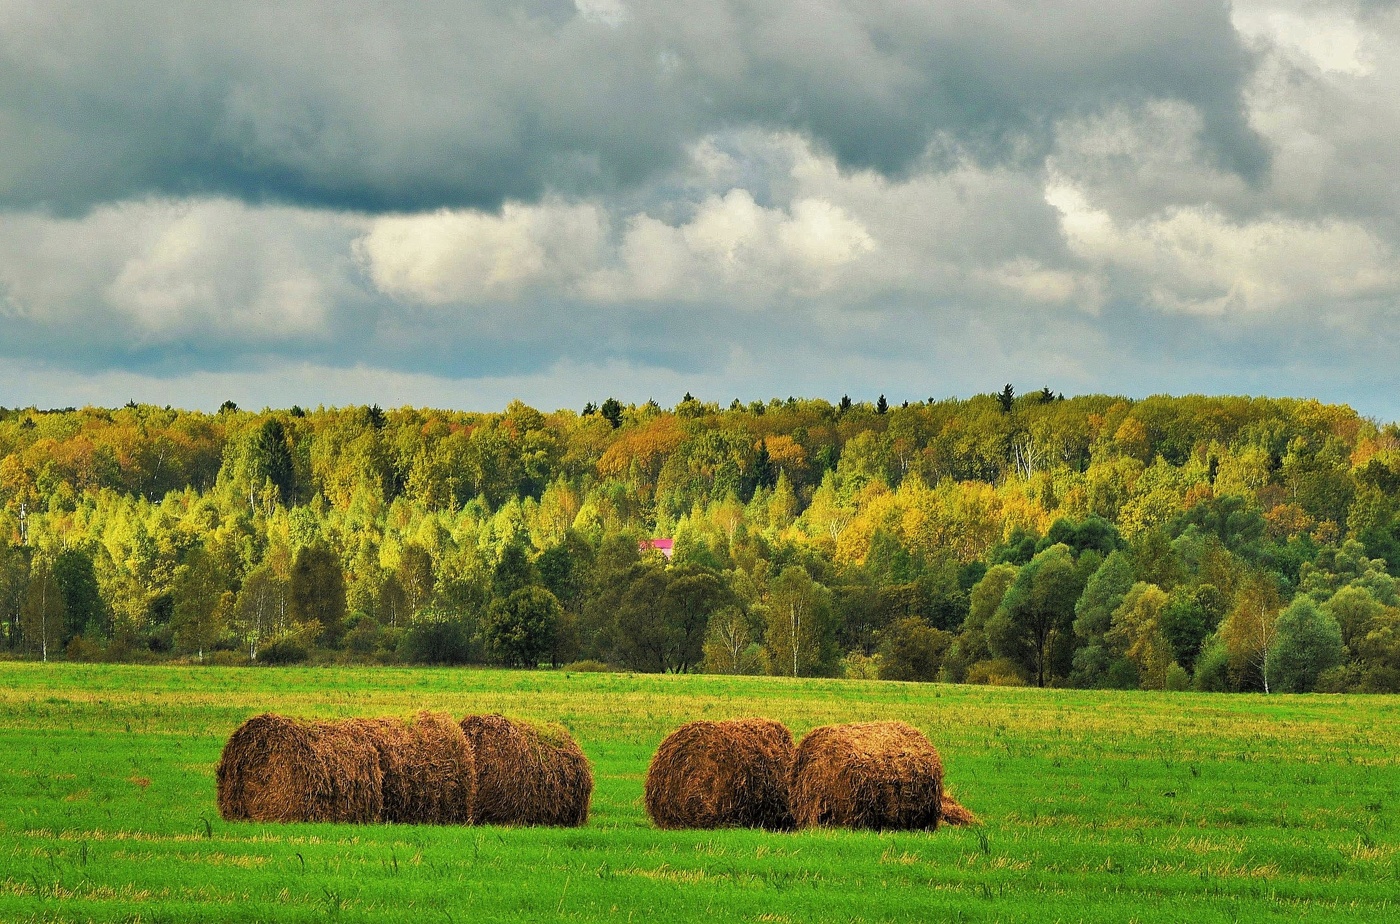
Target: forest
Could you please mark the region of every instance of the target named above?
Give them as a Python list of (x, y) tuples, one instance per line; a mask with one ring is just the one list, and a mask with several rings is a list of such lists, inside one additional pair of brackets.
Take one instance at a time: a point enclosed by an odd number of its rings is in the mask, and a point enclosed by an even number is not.
[[(1062, 687), (1265, 692), (1400, 692), (1400, 429), (1318, 401), (1243, 397), (1018, 394), (1011, 385), (994, 394), (902, 404), (785, 398), (723, 406), (686, 396), (672, 408), (613, 400), (547, 414), (515, 401), (499, 414), (369, 406), (193, 412), (132, 403), (118, 409), (0, 409), (0, 656), (11, 658), (232, 664), (489, 664), (593, 670), (736, 673)], [(673, 539), (670, 558), (648, 540)]]

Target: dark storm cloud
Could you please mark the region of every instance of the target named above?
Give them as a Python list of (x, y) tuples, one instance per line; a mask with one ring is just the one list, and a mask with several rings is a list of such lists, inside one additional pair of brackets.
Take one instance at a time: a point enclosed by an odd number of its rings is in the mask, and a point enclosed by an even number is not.
[(1143, 0), (1115, 3), (933, 3), (627, 3), (621, 16), (581, 16), (565, 4), (361, 3), (163, 3), (3, 3), (5, 26), (0, 37), (0, 134), (8, 140), (0, 172), (0, 205), (73, 214), (100, 203), (149, 195), (215, 195), (369, 211), (498, 205), (506, 199), (532, 200), (548, 189), (587, 194), (617, 191), (674, 164), (688, 145), (710, 132), (742, 125), (803, 131), (849, 166), (899, 173), (933, 147), (1000, 161), (1033, 158), (1047, 148), (1054, 119), (1111, 104), (1158, 97), (1184, 100), (1202, 113), (1206, 151), (1226, 169), (1253, 177), (1265, 158), (1242, 115), (1240, 90), (1249, 68), (1222, 3), (1209, 0)]

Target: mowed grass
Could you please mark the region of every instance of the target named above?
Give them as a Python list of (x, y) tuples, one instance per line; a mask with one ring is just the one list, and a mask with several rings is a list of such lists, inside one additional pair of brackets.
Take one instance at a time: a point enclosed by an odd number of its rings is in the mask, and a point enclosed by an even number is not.
[[(0, 663), (0, 921), (817, 921), (1400, 921), (1400, 739), (1400, 700), (1389, 697), (1282, 697), (1052, 691), (815, 680), (412, 669), (216, 669)], [(214, 768), (224, 741), (242, 720), (264, 710), (323, 717), (410, 713), (422, 708), (558, 720), (570, 728), (594, 763), (596, 786), (589, 825), (565, 830), (224, 823), (215, 807)], [(660, 832), (649, 826), (640, 799), (647, 762), (660, 739), (685, 720), (763, 714), (787, 723), (796, 736), (829, 722), (902, 718), (927, 732), (944, 756), (951, 791), (985, 820), (984, 826), (924, 833), (804, 832)]]

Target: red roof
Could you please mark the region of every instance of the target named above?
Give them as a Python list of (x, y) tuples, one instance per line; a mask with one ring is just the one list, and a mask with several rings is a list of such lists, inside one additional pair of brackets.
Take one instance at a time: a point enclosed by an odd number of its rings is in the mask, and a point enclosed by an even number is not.
[(658, 552), (669, 562), (672, 558), (674, 554), (673, 545), (673, 540), (669, 538), (639, 540), (639, 551), (643, 552), (652, 551)]

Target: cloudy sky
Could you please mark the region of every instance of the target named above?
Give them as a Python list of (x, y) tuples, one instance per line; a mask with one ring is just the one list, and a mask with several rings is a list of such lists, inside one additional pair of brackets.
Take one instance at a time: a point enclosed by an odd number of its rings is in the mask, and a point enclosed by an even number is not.
[(130, 399), (192, 407), (381, 403), (498, 409), (515, 396), (547, 409), (616, 397), (673, 404), (687, 390), (709, 401), (795, 395), (902, 400), (1048, 385), (1064, 393), (1243, 393), (1324, 397), (1389, 421), (1400, 417), (1400, 10), (1394, 2), (1143, 0), (677, 3), (671, 0), (227, 2), (0, 0), (0, 405), (121, 404)]

